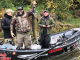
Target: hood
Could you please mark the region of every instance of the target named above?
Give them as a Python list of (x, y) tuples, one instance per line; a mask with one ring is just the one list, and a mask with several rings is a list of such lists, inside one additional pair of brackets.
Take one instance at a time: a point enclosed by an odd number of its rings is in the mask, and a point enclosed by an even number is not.
[(47, 17), (43, 16), (42, 15), (42, 19), (47, 19), (45, 20), (49, 19), (50, 15), (46, 16)]
[(11, 16), (10, 16), (5, 13), (4, 16), (5, 17), (11, 19), (13, 17)]

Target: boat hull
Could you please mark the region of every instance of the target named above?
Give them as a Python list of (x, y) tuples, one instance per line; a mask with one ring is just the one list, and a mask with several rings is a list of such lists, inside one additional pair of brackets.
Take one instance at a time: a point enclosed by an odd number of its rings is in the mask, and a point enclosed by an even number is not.
[[(10, 57), (11, 59), (12, 60), (16, 59), (14, 58), (21, 60), (19, 59), (23, 60), (22, 59), (26, 60), (24, 59), (31, 60), (41, 60), (46, 58), (53, 57), (63, 54), (68, 53), (66, 52), (71, 52), (73, 50), (79, 45), (80, 37), (80, 31), (76, 32), (73, 36), (68, 37), (70, 38), (64, 39), (66, 41), (63, 41), (63, 44), (59, 45), (54, 47), (54, 44), (51, 44), (50, 48), (42, 49), (26, 50), (19, 50), (5, 49), (0, 49), (0, 54), (1, 52), (0, 56), (2, 54), (6, 54), (5, 58), (6, 57)], [(55, 34), (51, 35), (52, 36), (59, 35), (65, 32), (66, 31)], [(69, 29), (69, 31), (70, 31), (70, 30)], [(2, 57), (3, 57), (3, 56), (2, 55)]]

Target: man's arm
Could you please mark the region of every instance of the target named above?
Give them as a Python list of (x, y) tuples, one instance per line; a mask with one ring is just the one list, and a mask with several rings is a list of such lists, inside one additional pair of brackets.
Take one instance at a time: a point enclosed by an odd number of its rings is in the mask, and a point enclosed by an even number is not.
[(37, 5), (36, 1), (33, 1), (32, 4), (33, 4), (33, 8), (29, 11), (27, 13), (29, 14), (27, 15), (28, 17), (32, 15), (32, 11), (34, 14), (36, 11), (36, 3)]
[(13, 30), (13, 26), (15, 26), (16, 22), (16, 16), (13, 17), (10, 27), (11, 35), (14, 39), (15, 34), (14, 36)]
[(39, 28), (40, 27), (43, 27), (42, 21), (41, 23), (42, 18), (41, 18), (38, 23)]
[(29, 24), (29, 26), (31, 21), (29, 17), (33, 15), (33, 12), (36, 7), (36, 2), (34, 0), (33, 4), (33, 8), (29, 11), (28, 11), (26, 16)]
[(51, 24), (48, 26), (53, 27), (55, 26), (55, 22), (51, 17), (50, 20)]

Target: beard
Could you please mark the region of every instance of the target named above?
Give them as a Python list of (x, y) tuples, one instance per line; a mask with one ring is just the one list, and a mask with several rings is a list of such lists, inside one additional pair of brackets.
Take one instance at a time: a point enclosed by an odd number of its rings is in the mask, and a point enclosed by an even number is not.
[(20, 12), (17, 12), (17, 16), (23, 16), (24, 12), (24, 10), (21, 15)]

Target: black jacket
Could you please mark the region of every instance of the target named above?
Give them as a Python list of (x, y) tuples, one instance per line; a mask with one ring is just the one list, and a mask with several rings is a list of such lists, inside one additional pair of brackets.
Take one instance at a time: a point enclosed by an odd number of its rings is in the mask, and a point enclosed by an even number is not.
[[(1, 26), (4, 32), (4, 38), (13, 38), (11, 36), (10, 29), (10, 25), (12, 20), (12, 16), (10, 16), (5, 13), (4, 16), (4, 17), (1, 21)], [(13, 31), (16, 36), (16, 33), (15, 26)]]

